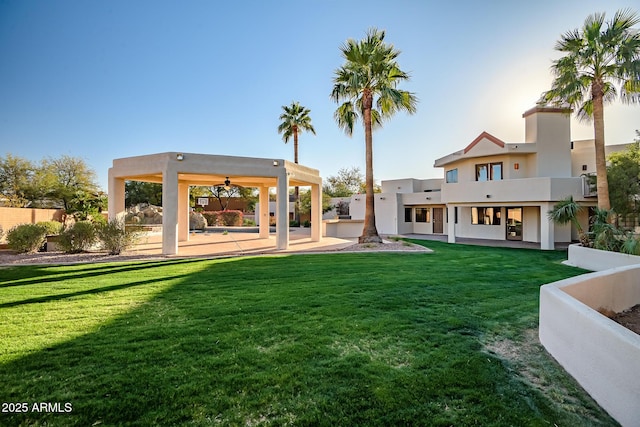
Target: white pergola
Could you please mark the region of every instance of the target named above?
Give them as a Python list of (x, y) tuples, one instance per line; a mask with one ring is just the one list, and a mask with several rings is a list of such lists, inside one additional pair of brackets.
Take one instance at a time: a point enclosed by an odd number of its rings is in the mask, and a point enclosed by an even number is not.
[(322, 232), (322, 180), (317, 170), (284, 160), (169, 152), (117, 159), (114, 159), (108, 175), (108, 210), (110, 219), (119, 217), (125, 213), (125, 181), (129, 180), (162, 183), (163, 213), (162, 254), (173, 255), (178, 253), (179, 241), (189, 241), (189, 186), (210, 186), (223, 182), (228, 177), (231, 182), (241, 186), (258, 188), (260, 205), (259, 232), (260, 238), (269, 238), (269, 188), (276, 187), (276, 248), (280, 250), (288, 249), (289, 243), (289, 186), (311, 186), (311, 241), (320, 241)]

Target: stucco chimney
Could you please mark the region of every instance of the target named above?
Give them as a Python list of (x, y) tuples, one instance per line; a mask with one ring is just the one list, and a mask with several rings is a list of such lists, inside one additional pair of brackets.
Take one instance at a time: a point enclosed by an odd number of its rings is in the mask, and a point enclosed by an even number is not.
[(537, 147), (537, 177), (571, 177), (571, 152), (570, 119), (571, 109), (541, 106), (537, 106), (522, 114), (525, 121), (525, 143), (535, 143)]

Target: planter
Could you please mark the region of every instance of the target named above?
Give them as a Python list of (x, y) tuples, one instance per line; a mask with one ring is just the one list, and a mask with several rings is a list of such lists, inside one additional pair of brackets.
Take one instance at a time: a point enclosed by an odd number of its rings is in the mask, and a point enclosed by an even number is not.
[(568, 259), (565, 263), (569, 265), (593, 271), (600, 271), (618, 267), (634, 265), (640, 264), (640, 256), (630, 255), (617, 252), (606, 251), (584, 247), (578, 244), (569, 245), (568, 252)]
[(624, 426), (637, 426), (640, 419), (640, 336), (605, 316), (599, 312), (620, 312), (640, 303), (640, 266), (630, 266), (599, 272), (591, 273), (542, 286), (540, 293), (539, 335), (541, 343), (547, 350), (609, 414)]

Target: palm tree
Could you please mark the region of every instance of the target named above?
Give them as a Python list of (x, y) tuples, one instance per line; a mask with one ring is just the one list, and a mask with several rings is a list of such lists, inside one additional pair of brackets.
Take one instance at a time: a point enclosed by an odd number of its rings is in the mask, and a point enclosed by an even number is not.
[(569, 223), (574, 225), (578, 233), (581, 244), (586, 247), (590, 245), (589, 236), (584, 231), (578, 219), (578, 215), (583, 209), (581, 205), (574, 201), (573, 196), (568, 196), (568, 197), (560, 201), (554, 205), (553, 209), (548, 212), (548, 219), (556, 223), (563, 225)]
[[(298, 135), (303, 131), (309, 131), (315, 135), (316, 133), (309, 116), (310, 110), (302, 106), (297, 102), (292, 102), (290, 106), (282, 106), (283, 112), (280, 116), (281, 123), (278, 127), (278, 133), (282, 134), (283, 141), (286, 143), (293, 137), (294, 145), (294, 162), (298, 164)], [(299, 187), (295, 186), (295, 213), (294, 211), (295, 220), (299, 222)]]
[(372, 130), (382, 125), (383, 121), (401, 109), (411, 114), (416, 111), (417, 99), (413, 93), (397, 89), (398, 82), (409, 80), (409, 75), (400, 69), (396, 61), (400, 52), (391, 45), (384, 43), (385, 32), (373, 28), (368, 31), (366, 37), (360, 41), (350, 39), (340, 48), (345, 62), (342, 66), (335, 71), (334, 82), (331, 98), (337, 103), (343, 102), (333, 114), (338, 125), (350, 137), (353, 133), (354, 125), (360, 118), (363, 122), (365, 135), (366, 157), (365, 181), (366, 185), (366, 200), (363, 232), (359, 239), (359, 243), (382, 242), (375, 226)]
[(577, 110), (577, 117), (582, 120), (593, 121), (594, 127), (598, 204), (599, 209), (610, 210), (610, 203), (606, 168), (604, 126), (604, 104), (612, 101), (619, 95), (615, 85), (619, 84), (621, 100), (628, 103), (638, 102), (640, 93), (640, 33), (632, 27), (640, 21), (637, 15), (628, 9), (616, 12), (612, 20), (605, 23), (605, 13), (588, 16), (582, 28), (565, 33), (557, 43), (555, 49), (566, 54), (561, 58), (553, 62), (552, 71), (555, 76), (551, 89), (543, 94), (542, 102), (551, 102), (556, 105), (567, 105)]

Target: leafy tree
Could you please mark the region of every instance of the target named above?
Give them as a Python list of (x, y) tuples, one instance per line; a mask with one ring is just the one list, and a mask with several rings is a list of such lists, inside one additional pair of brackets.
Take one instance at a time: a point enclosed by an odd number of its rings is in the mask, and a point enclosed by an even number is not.
[[(286, 143), (293, 137), (294, 145), (294, 162), (298, 165), (298, 136), (300, 132), (307, 131), (316, 134), (309, 115), (310, 110), (302, 106), (297, 102), (292, 102), (290, 106), (282, 106), (283, 112), (280, 116), (281, 123), (278, 127), (278, 133), (282, 134), (283, 141)], [(294, 217), (299, 223), (298, 211), (299, 187), (295, 186), (295, 208)]]
[(640, 33), (633, 28), (640, 20), (636, 14), (629, 10), (617, 11), (612, 20), (605, 23), (605, 13), (598, 13), (588, 16), (581, 28), (565, 33), (557, 43), (555, 49), (566, 54), (553, 63), (552, 70), (555, 76), (551, 89), (543, 94), (542, 101), (562, 105), (568, 105), (577, 110), (577, 117), (582, 120), (593, 120), (595, 141), (598, 204), (599, 208), (606, 211), (610, 210), (610, 199), (606, 168), (604, 126), (604, 104), (612, 101), (618, 96), (617, 83), (622, 101), (629, 103), (638, 102), (640, 93)]
[[(311, 212), (311, 190), (301, 192), (300, 197), (300, 212), (305, 214)], [(323, 192), (322, 197), (322, 212), (324, 213), (330, 211), (333, 207), (331, 204), (331, 196)]]
[[(59, 158), (51, 158), (43, 160), (41, 164), (41, 175), (49, 187), (48, 190), (48, 197), (62, 204), (66, 211), (71, 212), (73, 207), (73, 200), (79, 198), (86, 199), (91, 195), (98, 195), (98, 187), (95, 181), (96, 177), (94, 170), (89, 167), (83, 159), (66, 155), (64, 155)], [(84, 193), (79, 196), (79, 192)]]
[(7, 154), (5, 158), (0, 158), (0, 196), (6, 200), (3, 202), (10, 206), (17, 207), (23, 207), (28, 205), (29, 189), (30, 184), (33, 180), (34, 168), (33, 164), (29, 161), (19, 157)]
[(350, 168), (341, 168), (338, 172), (336, 176), (330, 176), (325, 179), (325, 183), (323, 186), (323, 193), (325, 193), (332, 197), (348, 197), (354, 194), (366, 192), (366, 183), (363, 175), (359, 168), (355, 167)]
[(125, 181), (125, 204), (127, 207), (136, 205), (142, 203), (146, 203), (157, 206), (162, 206), (162, 184), (156, 183), (137, 181)]
[(613, 153), (609, 155), (608, 160), (609, 165), (607, 171), (609, 185), (611, 205), (614, 211), (618, 214), (624, 216), (640, 214), (640, 204), (638, 200), (640, 193), (640, 132), (636, 131), (638, 138), (625, 151)]
[(351, 137), (356, 122), (362, 119), (365, 133), (366, 163), (366, 200), (363, 232), (359, 239), (359, 243), (374, 242), (382, 242), (375, 225), (372, 131), (397, 112), (403, 110), (411, 114), (416, 111), (417, 99), (413, 93), (397, 89), (398, 83), (409, 80), (409, 75), (400, 69), (396, 59), (400, 53), (395, 47), (384, 42), (385, 32), (371, 28), (364, 39), (360, 41), (350, 39), (340, 48), (345, 62), (342, 66), (335, 71), (334, 82), (331, 98), (337, 103), (341, 103), (334, 114), (337, 125)]

